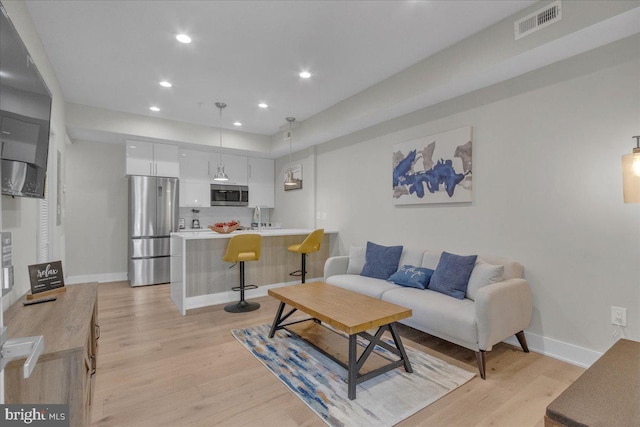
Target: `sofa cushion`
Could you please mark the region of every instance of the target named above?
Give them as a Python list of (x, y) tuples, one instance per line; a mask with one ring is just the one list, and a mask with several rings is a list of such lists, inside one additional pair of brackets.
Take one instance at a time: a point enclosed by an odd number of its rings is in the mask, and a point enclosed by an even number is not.
[(399, 261), (402, 254), (403, 246), (392, 246), (388, 247), (376, 244), (368, 241), (366, 249), (365, 263), (360, 275), (375, 278), (386, 280), (397, 270)]
[(327, 283), (336, 286), (362, 294), (376, 298), (381, 299), (383, 293), (392, 289), (401, 288), (400, 286), (389, 282), (385, 280), (378, 279), (349, 274), (344, 274), (340, 275), (335, 275), (327, 278)]
[(401, 286), (411, 287), (419, 289), (426, 289), (434, 270), (421, 267), (415, 267), (412, 265), (403, 265), (400, 269), (390, 276), (388, 280), (389, 281)]
[(506, 280), (514, 278), (523, 278), (524, 270), (523, 266), (519, 263), (506, 258), (500, 257), (483, 255), (479, 255), (478, 258), (483, 261), (495, 265), (503, 265), (504, 267), (503, 280)]
[(476, 263), (469, 279), (466, 295), (467, 298), (475, 301), (476, 294), (479, 289), (492, 283), (495, 283), (501, 281), (503, 277), (504, 269), (504, 265), (494, 265), (479, 260)]
[(439, 262), (440, 257), (442, 252), (438, 251), (427, 250), (423, 252), (423, 256), (421, 266), (427, 268), (435, 270)]
[(475, 312), (475, 303), (468, 299), (456, 299), (428, 289), (424, 290), (402, 287), (386, 291), (382, 296), (383, 300), (412, 309), (412, 317), (402, 320), (401, 323), (408, 325), (417, 329), (443, 337), (455, 337), (457, 341), (462, 341), (470, 346), (478, 343), (478, 336)]
[(404, 247), (397, 267), (405, 265), (411, 265), (421, 267), (423, 256), (423, 250), (411, 249)]
[(429, 289), (440, 292), (458, 299), (464, 299), (465, 297), (469, 279), (475, 264), (477, 257), (476, 255), (468, 256), (463, 256), (452, 254), (447, 252), (443, 252), (429, 284)]
[(361, 272), (365, 263), (365, 248), (352, 246), (349, 250), (349, 259), (347, 269), (347, 274), (353, 274), (360, 275)]

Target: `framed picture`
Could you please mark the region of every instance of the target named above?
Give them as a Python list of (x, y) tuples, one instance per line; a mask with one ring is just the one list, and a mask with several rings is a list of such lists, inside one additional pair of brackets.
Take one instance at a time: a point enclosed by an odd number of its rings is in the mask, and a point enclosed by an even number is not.
[(404, 205), (434, 203), (459, 203), (472, 201), (472, 126), (468, 126), (433, 135), (423, 137), (393, 146), (392, 165), (392, 177), (393, 199), (394, 205)]
[(302, 168), (302, 164), (295, 164), (297, 165), (292, 165), (285, 171), (284, 178), (284, 182), (292, 181), (296, 184), (293, 185), (284, 185), (284, 190), (287, 191), (299, 189), (302, 189), (303, 181)]

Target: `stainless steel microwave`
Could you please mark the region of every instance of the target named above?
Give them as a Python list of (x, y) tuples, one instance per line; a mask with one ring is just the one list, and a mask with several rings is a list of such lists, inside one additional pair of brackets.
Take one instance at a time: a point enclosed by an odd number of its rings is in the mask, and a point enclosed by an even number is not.
[(238, 185), (211, 184), (211, 206), (248, 206), (248, 186)]

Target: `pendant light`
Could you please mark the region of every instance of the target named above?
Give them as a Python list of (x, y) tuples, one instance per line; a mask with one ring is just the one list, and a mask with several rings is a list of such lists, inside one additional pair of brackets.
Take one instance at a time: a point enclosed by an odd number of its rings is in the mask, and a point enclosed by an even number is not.
[[(224, 182), (230, 180), (224, 170), (224, 165), (222, 162), (222, 154), (220, 151), (219, 156), (219, 162), (217, 166), (217, 171), (213, 178), (214, 181), (220, 182)], [(222, 102), (216, 102), (215, 105), (219, 110), (219, 135), (220, 139), (219, 144), (222, 149), (222, 111), (226, 106), (226, 104)]]
[(293, 117), (286, 117), (286, 119), (289, 123), (289, 143), (290, 147), (289, 154), (290, 161), (289, 163), (289, 167), (287, 171), (287, 176), (284, 183), (285, 187), (292, 187), (297, 185), (297, 183), (293, 176), (292, 159), (292, 124), (296, 119)]
[(636, 140), (636, 147), (634, 147), (631, 154), (624, 155), (622, 158), (623, 180), (623, 194), (625, 203), (640, 203), (640, 135), (631, 137)]

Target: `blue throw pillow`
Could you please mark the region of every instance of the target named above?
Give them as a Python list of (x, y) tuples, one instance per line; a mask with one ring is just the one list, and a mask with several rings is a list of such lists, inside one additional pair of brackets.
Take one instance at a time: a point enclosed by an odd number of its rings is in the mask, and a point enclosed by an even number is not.
[(443, 252), (428, 286), (430, 290), (440, 292), (458, 299), (464, 299), (468, 285), (469, 279), (474, 268), (477, 256), (462, 256)]
[(431, 269), (420, 267), (415, 267), (411, 265), (404, 265), (396, 272), (389, 277), (388, 281), (389, 281), (402, 286), (411, 287), (421, 289), (426, 289), (434, 271)]
[(403, 250), (403, 246), (397, 246), (385, 247), (371, 242), (367, 242), (365, 257), (365, 264), (360, 275), (375, 278), (386, 280), (397, 270), (400, 258)]

